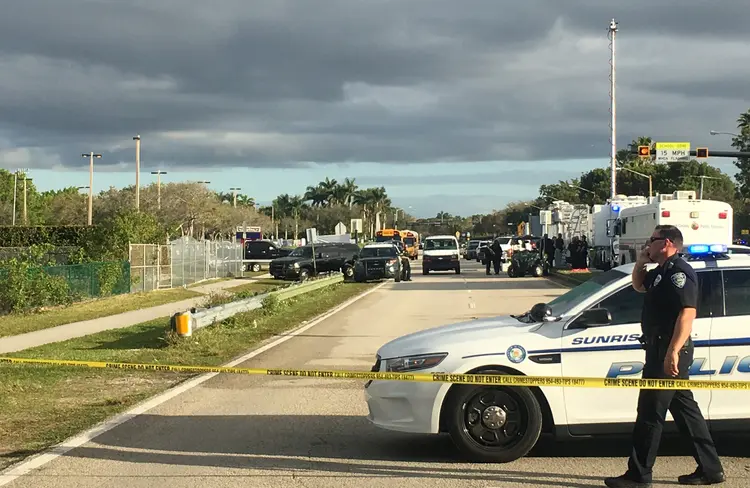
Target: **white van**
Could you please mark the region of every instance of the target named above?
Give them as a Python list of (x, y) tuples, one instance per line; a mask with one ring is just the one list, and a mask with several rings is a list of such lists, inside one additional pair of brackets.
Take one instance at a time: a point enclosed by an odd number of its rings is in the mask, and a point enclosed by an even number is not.
[(422, 271), (425, 276), (431, 271), (439, 271), (454, 270), (457, 275), (461, 273), (459, 256), (460, 254), (458, 241), (453, 235), (437, 235), (424, 238), (424, 245), (422, 261)]

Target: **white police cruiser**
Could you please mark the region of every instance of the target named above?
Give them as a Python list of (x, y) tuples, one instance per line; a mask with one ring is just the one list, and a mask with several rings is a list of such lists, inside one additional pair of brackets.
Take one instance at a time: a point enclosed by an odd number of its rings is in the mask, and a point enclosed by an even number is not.
[[(643, 295), (631, 287), (632, 263), (603, 272), (545, 304), (537, 304), (524, 315), (489, 318), (439, 327), (400, 337), (380, 347), (373, 371), (408, 372), (488, 373), (564, 377), (640, 377), (645, 356), (639, 341)], [(514, 387), (422, 382), (369, 381), (364, 389), (369, 411), (368, 419), (375, 425), (390, 430), (418, 433), (449, 433), (459, 450), (473, 461), (510, 462), (526, 455), (544, 432), (559, 438), (630, 433), (635, 419), (638, 390), (633, 388), (607, 389), (573, 387)], [(750, 254), (729, 254), (725, 245), (692, 245), (683, 256), (695, 268), (699, 281), (700, 301), (692, 334), (695, 345), (695, 358), (690, 371), (692, 380), (750, 380)], [(734, 432), (750, 428), (747, 391), (693, 390), (695, 396), (713, 432)], [(677, 432), (669, 413), (664, 433)]]

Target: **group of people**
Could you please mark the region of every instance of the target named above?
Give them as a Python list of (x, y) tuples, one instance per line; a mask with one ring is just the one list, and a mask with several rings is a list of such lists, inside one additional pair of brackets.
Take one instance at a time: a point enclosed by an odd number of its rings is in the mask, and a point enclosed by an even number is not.
[(550, 268), (555, 267), (560, 268), (565, 267), (569, 263), (573, 269), (588, 269), (588, 259), (589, 245), (586, 236), (574, 236), (571, 240), (567, 247), (567, 256), (565, 255), (566, 247), (562, 234), (558, 234), (556, 238), (551, 238), (546, 233), (541, 240), (541, 251), (545, 256)]

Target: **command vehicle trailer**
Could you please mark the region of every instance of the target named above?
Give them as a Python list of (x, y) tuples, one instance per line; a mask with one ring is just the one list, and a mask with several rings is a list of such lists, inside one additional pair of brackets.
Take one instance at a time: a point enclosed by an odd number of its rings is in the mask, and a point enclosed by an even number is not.
[(606, 204), (594, 205), (591, 212), (592, 229), (590, 247), (590, 262), (592, 267), (606, 271), (619, 264), (619, 258), (614, 237), (614, 228), (622, 210), (626, 208), (648, 205), (649, 201), (647, 197), (641, 196), (634, 196), (618, 195), (615, 199), (609, 200)]
[(638, 254), (652, 234), (656, 225), (674, 225), (682, 231), (684, 247), (707, 242), (725, 245), (732, 245), (733, 227), (733, 210), (730, 204), (722, 201), (696, 199), (696, 191), (677, 191), (670, 195), (659, 195), (653, 198), (652, 203), (622, 209), (615, 225), (615, 233), (614, 246), (618, 254), (618, 264), (634, 263)]

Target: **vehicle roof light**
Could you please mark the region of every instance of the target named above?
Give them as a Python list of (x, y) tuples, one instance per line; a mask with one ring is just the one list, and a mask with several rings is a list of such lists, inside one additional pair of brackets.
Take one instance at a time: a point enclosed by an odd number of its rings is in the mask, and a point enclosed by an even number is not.
[(687, 250), (688, 254), (695, 255), (707, 254), (724, 253), (728, 253), (728, 246), (723, 244), (695, 244), (687, 246)]
[(612, 204), (611, 208), (613, 212), (619, 212), (620, 210), (620, 206), (616, 204)]

